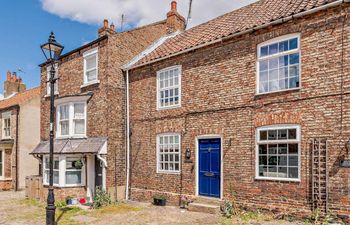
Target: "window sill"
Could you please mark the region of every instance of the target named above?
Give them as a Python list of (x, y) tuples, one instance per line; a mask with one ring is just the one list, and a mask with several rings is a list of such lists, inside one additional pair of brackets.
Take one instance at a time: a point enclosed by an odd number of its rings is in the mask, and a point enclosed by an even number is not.
[(14, 139), (10, 136), (8, 137), (2, 137), (1, 141), (2, 140), (4, 141), (8, 140), (12, 140)]
[(267, 177), (255, 177), (255, 180), (262, 181), (269, 181), (284, 182), (291, 182), (300, 183), (301, 181), (301, 179), (284, 178), (275, 178), (269, 177), (271, 178)]
[(168, 171), (170, 172), (164, 171), (157, 171), (157, 174), (168, 175), (180, 175), (181, 172), (180, 171), (172, 172)]
[(97, 84), (100, 84), (100, 80), (97, 80), (92, 82), (86, 83), (80, 86), (80, 88), (83, 88)]
[(255, 97), (260, 97), (270, 95), (281, 93), (286, 92), (284, 93), (293, 92), (297, 92), (301, 90), (301, 87), (297, 87), (299, 88), (288, 89), (276, 91), (261, 93), (255, 93)]
[(172, 109), (181, 108), (181, 105), (174, 105), (174, 106), (160, 107), (157, 108), (157, 111), (169, 110)]
[(62, 136), (56, 137), (57, 140), (72, 139), (84, 139), (89, 138), (85, 135), (81, 135), (83, 136)]
[(0, 182), (3, 181), (12, 181), (12, 178), (4, 178), (0, 177)]
[[(50, 94), (47, 94), (43, 97), (45, 98), (49, 98), (50, 96)], [(58, 93), (54, 93), (54, 96), (58, 96), (60, 94)]]
[[(53, 185), (54, 188), (66, 189), (69, 188), (83, 188), (87, 186), (82, 184), (80, 185), (69, 185), (71, 186), (67, 185), (65, 186)], [(44, 187), (47, 188), (49, 187), (49, 184), (43, 184)]]

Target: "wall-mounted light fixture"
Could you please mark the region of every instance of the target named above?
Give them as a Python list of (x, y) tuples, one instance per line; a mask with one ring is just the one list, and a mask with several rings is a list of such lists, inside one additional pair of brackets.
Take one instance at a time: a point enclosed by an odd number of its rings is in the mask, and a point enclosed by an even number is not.
[(187, 147), (185, 154), (185, 163), (192, 163), (191, 156), (191, 150), (188, 148)]

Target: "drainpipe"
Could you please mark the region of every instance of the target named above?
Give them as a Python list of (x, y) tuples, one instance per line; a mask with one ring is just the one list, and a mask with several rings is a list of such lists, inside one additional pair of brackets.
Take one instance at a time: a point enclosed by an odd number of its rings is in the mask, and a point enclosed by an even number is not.
[(20, 108), (18, 104), (16, 107), (17, 110), (16, 115), (16, 138), (15, 145), (16, 143), (15, 157), (16, 169), (15, 176), (16, 174), (15, 187), (15, 191), (18, 191), (18, 182), (19, 174), (18, 176), (19, 172), (18, 174), (19, 167), (18, 162), (18, 146), (19, 140), (18, 142), (19, 134), (19, 118)]
[(129, 191), (130, 173), (130, 128), (129, 105), (129, 71), (127, 68), (126, 73), (126, 113), (127, 117), (126, 126), (126, 132), (127, 138), (126, 136), (127, 157), (126, 164), (127, 169), (126, 178), (126, 188), (125, 199), (128, 200), (129, 200)]

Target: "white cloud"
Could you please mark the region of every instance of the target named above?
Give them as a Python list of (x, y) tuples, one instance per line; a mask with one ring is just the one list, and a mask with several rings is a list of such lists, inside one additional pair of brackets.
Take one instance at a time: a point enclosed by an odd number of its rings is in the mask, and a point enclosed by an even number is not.
[[(124, 14), (127, 26), (139, 26), (162, 20), (166, 18), (166, 14), (170, 9), (170, 4), (171, 0), (41, 0), (43, 9), (53, 14), (76, 21), (83, 23), (94, 24), (101, 24), (104, 18), (114, 22), (118, 26), (120, 25), (121, 15)], [(190, 25), (194, 26), (216, 17), (225, 13), (241, 7), (248, 4), (257, 1), (255, 0), (193, 0), (192, 15), (192, 19)], [(178, 0), (178, 10), (186, 19), (188, 12), (189, 0)]]

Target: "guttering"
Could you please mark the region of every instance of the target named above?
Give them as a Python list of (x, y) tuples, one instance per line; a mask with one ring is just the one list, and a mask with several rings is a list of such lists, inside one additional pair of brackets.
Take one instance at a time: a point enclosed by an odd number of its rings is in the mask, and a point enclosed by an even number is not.
[(126, 126), (126, 152), (126, 168), (126, 186), (125, 199), (128, 200), (129, 200), (129, 192), (130, 174), (130, 123), (130, 119), (129, 110), (130, 112), (129, 105), (129, 70), (126, 70), (126, 113), (127, 117)]
[(15, 153), (15, 157), (16, 169), (15, 176), (16, 174), (15, 187), (15, 191), (18, 191), (18, 186), (19, 180), (18, 182), (19, 176), (19, 169), (18, 160), (18, 156), (19, 150), (18, 152), (19, 146), (18, 148), (19, 140), (19, 119), (20, 107), (21, 106), (17, 105), (16, 116), (16, 135), (15, 146), (16, 144)]
[(129, 70), (134, 69), (145, 66), (146, 65), (155, 63), (166, 59), (180, 55), (186, 53), (211, 45), (222, 42), (229, 39), (249, 33), (265, 28), (270, 26), (275, 25), (281, 24), (290, 20), (298, 18), (318, 12), (324, 10), (338, 6), (345, 3), (349, 3), (350, 1), (350, 0), (338, 0), (338, 1), (314, 8), (310, 10), (298, 13), (294, 15), (278, 19), (265, 24), (254, 27), (246, 30), (231, 34), (225, 37), (219, 38), (203, 44), (186, 49), (173, 54), (169, 55), (138, 65), (127, 68)]

